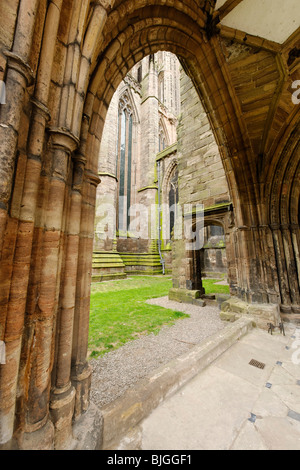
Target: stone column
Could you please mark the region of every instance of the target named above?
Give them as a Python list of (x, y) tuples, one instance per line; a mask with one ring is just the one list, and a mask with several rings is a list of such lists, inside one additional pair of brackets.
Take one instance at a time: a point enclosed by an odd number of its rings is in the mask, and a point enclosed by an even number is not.
[(300, 313), (300, 304), (299, 283), (296, 264), (291, 233), (289, 225), (281, 225), (282, 237), (283, 241), (284, 255), (286, 260), (287, 272), (289, 284), (289, 289), (291, 298), (292, 308), (293, 313)]
[(291, 313), (291, 300), (289, 292), (289, 287), (287, 273), (287, 269), (284, 254), (283, 256), (284, 251), (283, 247), (282, 234), (280, 228), (280, 226), (276, 224), (272, 224), (271, 227), (276, 258), (276, 262), (277, 266), (279, 283), (280, 287), (281, 303), (281, 311), (284, 313)]
[(300, 282), (300, 230), (299, 225), (295, 224), (291, 224), (291, 232), (292, 242), (294, 250), (295, 255), (297, 272), (298, 276), (298, 285)]
[(92, 263), (94, 230), (95, 208), (97, 186), (100, 182), (98, 174), (86, 169), (85, 173), (82, 194), (81, 219), (80, 232), (76, 295), (72, 356), (72, 371), (71, 380), (76, 392), (74, 419), (78, 417), (89, 408), (89, 395), (91, 383), (91, 368), (87, 361), (88, 340), (89, 330), (90, 297), (92, 274)]
[(227, 270), (228, 280), (230, 288), (231, 295), (236, 295), (237, 291), (237, 262), (235, 252), (234, 232), (235, 228), (234, 213), (232, 211), (227, 213), (226, 217), (224, 219), (224, 225), (225, 239), (227, 262)]
[(62, 129), (50, 128), (49, 130), (52, 153), (52, 166), (47, 203), (42, 255), (37, 318), (35, 333), (34, 351), (32, 353), (32, 365), (29, 380), (28, 398), (25, 404), (26, 413), (25, 418), (25, 432), (20, 441), (20, 449), (37, 449), (52, 448), (53, 444), (54, 431), (53, 426), (49, 419), (49, 399), (54, 352), (54, 341), (55, 319), (57, 311), (58, 291), (62, 232), (64, 225), (64, 209), (66, 185), (69, 175), (71, 154), (78, 145), (78, 140), (70, 133)]
[(24, 100), (26, 89), (33, 84), (33, 73), (29, 65), (29, 61), (35, 24), (36, 13), (39, 1), (37, 0), (24, 0), (20, 2), (13, 47), (11, 51), (2, 51), (7, 58), (6, 89), (6, 105), (2, 105), (0, 109), (1, 114), (0, 135), (0, 178), (1, 182), (0, 195), (0, 255), (2, 250), (2, 246), (6, 224), (8, 205), (11, 195), (12, 183), (17, 149), (18, 135)]
[(267, 302), (274, 304), (280, 304), (280, 295), (277, 269), (275, 256), (274, 245), (273, 241), (272, 232), (268, 224), (260, 227), (260, 231), (262, 242), (262, 258), (266, 274), (266, 290), (268, 298)]
[(66, 449), (72, 447), (72, 421), (75, 403), (75, 390), (71, 383), (71, 360), (75, 303), (79, 240), (81, 213), (81, 185), (80, 180), (84, 170), (85, 160), (81, 156), (77, 155), (73, 158), (74, 166), (73, 185), (71, 194), (70, 209), (67, 226), (64, 271), (64, 277), (62, 281), (61, 293), (60, 312), (57, 328), (57, 346), (55, 370), (55, 381), (52, 389), (50, 407), (51, 418), (55, 427), (55, 438), (54, 443), (55, 449)]
[(251, 236), (252, 236), (250, 228), (246, 226), (241, 226), (237, 228), (236, 236), (237, 234), (236, 243), (237, 262), (238, 284), (238, 295), (243, 301), (249, 302), (250, 286), (250, 276), (251, 269), (250, 262), (250, 249), (249, 249), (252, 244)]
[[(8, 204), (11, 197), (13, 175), (14, 171), (22, 109), (27, 88), (33, 85), (33, 73), (28, 63), (30, 57), (38, 0), (25, 0), (20, 3), (13, 47), (11, 51), (2, 52), (7, 58), (6, 91), (7, 104), (1, 107), (0, 144), (0, 177), (1, 181), (0, 200), (0, 255), (1, 257), (4, 238), (11, 239), (10, 231), (4, 236), (6, 228)], [(18, 375), (24, 319), (24, 303), (26, 299), (26, 291), (30, 261), (30, 234), (31, 224), (26, 222), (18, 224), (15, 220), (15, 229), (18, 233), (15, 245), (14, 261), (10, 289), (10, 302), (3, 323), (5, 327), (2, 331), (1, 338), (6, 342), (6, 364), (1, 366), (0, 375), (0, 445), (6, 445), (13, 436)]]

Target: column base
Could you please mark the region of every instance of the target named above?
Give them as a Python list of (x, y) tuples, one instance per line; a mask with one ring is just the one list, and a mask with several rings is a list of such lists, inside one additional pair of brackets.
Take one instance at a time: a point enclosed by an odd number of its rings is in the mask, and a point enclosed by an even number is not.
[(198, 290), (192, 290), (177, 288), (172, 288), (169, 292), (169, 300), (176, 301), (182, 303), (186, 303), (195, 305), (203, 307), (206, 306), (205, 300), (201, 299), (202, 292)]
[(78, 418), (89, 409), (89, 400), (91, 384), (92, 374), (92, 367), (87, 363), (84, 364), (78, 365), (72, 370), (72, 375), (71, 380), (76, 393), (75, 402), (75, 406), (74, 419)]
[(21, 435), (18, 440), (18, 450), (54, 450), (54, 436), (55, 432), (53, 423), (47, 418), (47, 420), (43, 426), (31, 432), (26, 432)]
[(55, 389), (52, 393), (50, 404), (50, 415), (55, 429), (54, 446), (55, 450), (64, 450), (73, 448), (72, 421), (74, 413), (75, 403), (75, 391), (71, 384), (64, 390)]

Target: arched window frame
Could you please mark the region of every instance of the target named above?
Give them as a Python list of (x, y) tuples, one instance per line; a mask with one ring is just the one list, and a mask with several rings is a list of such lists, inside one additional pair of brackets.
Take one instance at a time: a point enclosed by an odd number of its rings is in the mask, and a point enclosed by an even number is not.
[(125, 90), (119, 99), (118, 118), (118, 131), (117, 148), (116, 171), (118, 181), (117, 226), (117, 230), (120, 232), (127, 232), (130, 224), (130, 220), (129, 211), (131, 203), (132, 174), (133, 158), (133, 137), (134, 111), (132, 99), (131, 99), (129, 90)]

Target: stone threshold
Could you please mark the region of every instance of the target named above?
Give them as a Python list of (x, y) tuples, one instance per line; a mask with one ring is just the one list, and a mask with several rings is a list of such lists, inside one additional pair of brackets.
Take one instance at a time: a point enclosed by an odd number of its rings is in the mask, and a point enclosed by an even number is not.
[(132, 443), (131, 437), (136, 435), (139, 424), (164, 400), (172, 395), (214, 361), (240, 339), (248, 333), (254, 326), (251, 318), (242, 317), (235, 322), (227, 325), (222, 331), (215, 334), (203, 341), (186, 353), (173, 360), (166, 365), (162, 366), (147, 377), (138, 382), (135, 386), (125, 392), (123, 396), (110, 403), (101, 409), (103, 427), (102, 434), (102, 450), (124, 450), (138, 448), (138, 443)]

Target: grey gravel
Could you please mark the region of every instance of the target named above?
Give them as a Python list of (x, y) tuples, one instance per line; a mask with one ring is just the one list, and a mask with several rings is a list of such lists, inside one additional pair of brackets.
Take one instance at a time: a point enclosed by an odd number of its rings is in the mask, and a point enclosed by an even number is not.
[(149, 300), (148, 303), (183, 312), (189, 314), (189, 318), (180, 319), (172, 326), (163, 327), (157, 335), (151, 334), (147, 336), (142, 336), (137, 339), (126, 344), (117, 350), (108, 353), (98, 359), (92, 359), (90, 363), (93, 369), (91, 393), (91, 400), (100, 408), (119, 397), (136, 383), (162, 365), (166, 364), (173, 359), (184, 353), (210, 336), (224, 328), (225, 324), (219, 318), (220, 311), (217, 306), (210, 306), (202, 307), (170, 301), (167, 296), (162, 298)]

